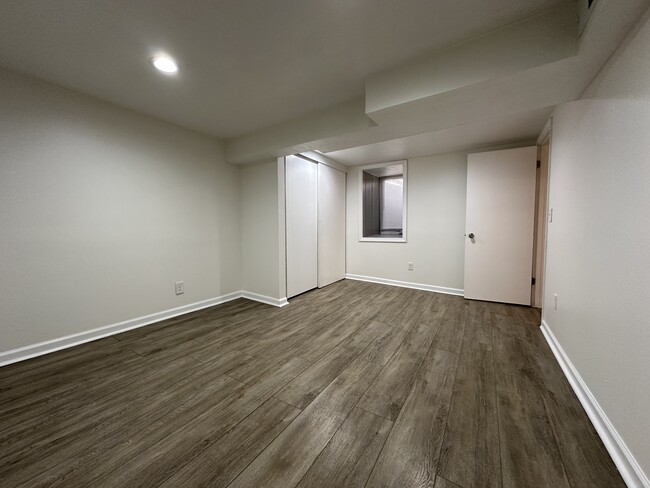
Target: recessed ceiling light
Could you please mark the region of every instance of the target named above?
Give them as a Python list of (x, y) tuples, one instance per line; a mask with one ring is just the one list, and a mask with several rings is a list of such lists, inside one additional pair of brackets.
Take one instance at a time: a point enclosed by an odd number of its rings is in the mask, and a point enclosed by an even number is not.
[(175, 74), (178, 70), (178, 65), (171, 57), (162, 55), (154, 56), (151, 61), (155, 68), (162, 72), (166, 74)]

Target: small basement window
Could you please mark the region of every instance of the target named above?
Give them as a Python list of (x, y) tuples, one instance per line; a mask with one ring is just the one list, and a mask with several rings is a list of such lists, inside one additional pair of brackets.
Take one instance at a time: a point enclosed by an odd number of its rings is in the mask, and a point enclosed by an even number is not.
[(361, 241), (394, 242), (406, 242), (406, 161), (401, 161), (361, 167), (360, 183), (361, 205)]

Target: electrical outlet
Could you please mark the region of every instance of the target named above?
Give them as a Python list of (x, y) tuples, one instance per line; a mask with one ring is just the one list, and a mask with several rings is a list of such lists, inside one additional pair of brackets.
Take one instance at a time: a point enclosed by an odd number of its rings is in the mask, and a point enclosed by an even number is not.
[(175, 291), (176, 295), (179, 295), (184, 294), (184, 283), (183, 281), (179, 281), (175, 283)]
[(548, 212), (548, 222), (551, 223), (553, 222), (553, 208), (550, 208)]
[(414, 269), (414, 264), (415, 263), (411, 262), (406, 263), (408, 264), (408, 269), (409, 271), (413, 271)]
[(557, 294), (553, 294), (554, 304), (553, 303), (553, 307), (556, 311), (558, 308), (558, 296)]

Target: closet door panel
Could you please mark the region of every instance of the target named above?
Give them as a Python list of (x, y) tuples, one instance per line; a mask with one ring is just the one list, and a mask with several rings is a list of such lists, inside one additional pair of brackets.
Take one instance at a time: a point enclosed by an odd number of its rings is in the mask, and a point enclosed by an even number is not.
[(286, 237), (287, 259), (287, 298), (291, 297), (312, 289), (318, 287), (318, 231), (317, 227), (318, 215), (318, 165), (299, 157), (289, 155), (286, 159)]
[(324, 164), (318, 164), (318, 286), (322, 287), (345, 278), (345, 219), (346, 177), (345, 173)]

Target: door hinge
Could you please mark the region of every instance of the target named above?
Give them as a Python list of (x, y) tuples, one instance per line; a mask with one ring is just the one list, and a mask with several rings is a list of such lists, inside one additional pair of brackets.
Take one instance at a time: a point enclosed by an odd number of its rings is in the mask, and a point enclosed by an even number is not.
[(536, 167), (539, 168), (541, 168), (541, 162), (539, 159), (536, 163)]
[(532, 277), (531, 280), (531, 285), (535, 285), (536, 284), (536, 280), (535, 277)]

